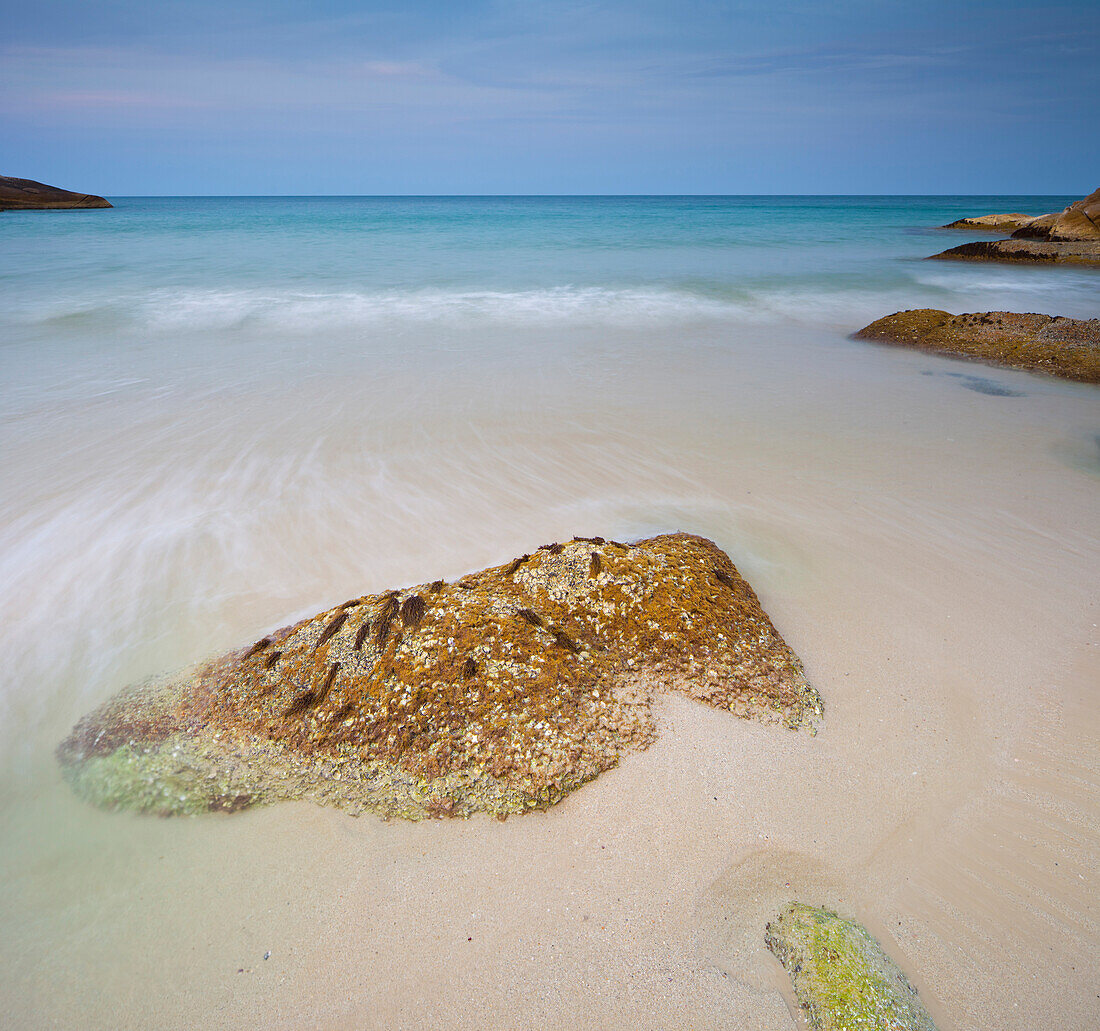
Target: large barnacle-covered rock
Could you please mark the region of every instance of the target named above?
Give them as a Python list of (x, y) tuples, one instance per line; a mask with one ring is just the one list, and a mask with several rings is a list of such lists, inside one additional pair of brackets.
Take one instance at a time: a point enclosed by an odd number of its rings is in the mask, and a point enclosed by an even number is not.
[(711, 541), (685, 534), (669, 534), (630, 545), (596, 538), (547, 545), (510, 563), (461, 578), (353, 599), (176, 677), (125, 691), (82, 720), (57, 750), (65, 775), (78, 793), (99, 806), (168, 814), (237, 809), (282, 799), (303, 799), (408, 819), (488, 811), (500, 816), (550, 805), (655, 738), (651, 704), (657, 692), (674, 691), (740, 715), (811, 727), (822, 712), (821, 700), (729, 558)]

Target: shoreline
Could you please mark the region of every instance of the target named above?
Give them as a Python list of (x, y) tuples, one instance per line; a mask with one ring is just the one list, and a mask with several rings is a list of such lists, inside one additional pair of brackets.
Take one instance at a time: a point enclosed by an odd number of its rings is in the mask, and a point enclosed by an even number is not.
[[(921, 995), (941, 1027), (974, 1027), (977, 1006), (992, 1025), (1015, 1012), (998, 987), (1010, 967), (1043, 959), (1030, 951), (974, 953), (974, 961), (994, 964), (985, 972), (936, 951), (944, 917), (906, 894), (914, 880), (950, 891), (952, 871), (938, 866), (977, 825), (958, 816), (960, 803), (986, 809), (1029, 736), (1054, 730), (1030, 685), (1064, 655), (1080, 655), (1081, 603), (1092, 590), (1074, 553), (1054, 550), (1030, 526), (1073, 526), (1081, 511), (1036, 488), (992, 556), (971, 550), (987, 511), (1016, 494), (1009, 453), (981, 462), (984, 439), (947, 468), (952, 504), (924, 496), (910, 472), (890, 475), (901, 495), (865, 511), (862, 541), (852, 541), (842, 518), (848, 503), (821, 479), (783, 497), (763, 467), (748, 479), (810, 564), (787, 585), (757, 576), (764, 605), (808, 664), (831, 709), (816, 739), (756, 726), (676, 698), (666, 703), (660, 740), (544, 814), (502, 824), (484, 817), (422, 824), (387, 823), (298, 803), (195, 821), (159, 821), (100, 814), (71, 799), (63, 809), (100, 844), (107, 864), (133, 856), (124, 881), (92, 869), (71, 883), (71, 902), (101, 910), (94, 939), (129, 957), (108, 974), (89, 950), (68, 955), (76, 984), (99, 981), (107, 1009), (90, 1011), (80, 999), (82, 1027), (241, 1026), (262, 1017), (271, 1027), (333, 1026), (359, 1019), (401, 1028), (428, 1025), (536, 1027), (548, 1021), (626, 1029), (646, 1017), (676, 1028), (696, 1021), (789, 1030), (784, 997), (767, 982), (767, 956), (733, 954), (707, 928), (732, 926), (745, 885), (734, 873), (727, 889), (714, 887), (749, 854), (766, 848), (773, 873), (788, 850), (812, 856), (802, 893), (814, 896), (822, 867), (837, 870), (831, 891), (877, 933), (908, 974), (923, 982)], [(130, 975), (145, 983), (174, 982), (182, 969), (201, 992), (133, 999), (121, 1021), (117, 1007)], [(177, 895), (196, 899), (192, 914), (164, 911), (136, 941), (130, 919)], [(1053, 987), (1032, 1000), (1034, 1011), (1073, 1019), (1062, 985), (1043, 966)], [(1049, 578), (1063, 586), (1058, 599), (1044, 607), (1037, 634), (1029, 591)], [(916, 502), (928, 535), (919, 541), (896, 537), (896, 519)], [(758, 886), (753, 919), (791, 889), (773, 882)], [(67, 995), (31, 993), (26, 1000), (64, 1018)], [(941, 506), (966, 512), (966, 535), (950, 524), (934, 529)], [(747, 963), (764, 967), (763, 981), (734, 982)], [(975, 683), (997, 685), (991, 708), (973, 693)], [(1074, 474), (1051, 465), (1044, 477), (1074, 484)], [(984, 466), (987, 487), (973, 495), (975, 461)], [(998, 899), (994, 882), (980, 887), (984, 905)], [(793, 463), (805, 475), (815, 466), (812, 452)], [(1095, 944), (1073, 942), (1084, 962)], [(994, 812), (993, 839), (1008, 826)], [(990, 624), (989, 594), (1002, 600)], [(1089, 681), (1084, 669), (1073, 681), (1083, 693)], [(945, 642), (934, 632), (946, 610)], [(23, 961), (8, 953), (9, 969), (23, 970)], [(892, 804), (880, 812), (885, 787)], [(238, 856), (227, 872), (222, 856)]]
[[(9, 484), (21, 484), (8, 557), (25, 556), (0, 598), (16, 684), (35, 685), (12, 711), (26, 733), (27, 777), (5, 785), (5, 834), (0, 840), (0, 961), (11, 974), (0, 996), (13, 1024), (97, 1028), (264, 1027), (746, 1028), (791, 1031), (787, 978), (763, 944), (764, 925), (790, 897), (840, 908), (866, 925), (917, 986), (941, 1030), (1088, 1025), (1100, 939), (1092, 909), (1100, 860), (1096, 690), (1096, 398), (1089, 386), (992, 368), (979, 386), (928, 353), (853, 343), (845, 329), (884, 292), (878, 279), (832, 309), (788, 305), (800, 318), (676, 315), (622, 323), (597, 310), (541, 322), (440, 319), (309, 325), (310, 351), (290, 331), (236, 310), (194, 335), (134, 314), (55, 315), (25, 331), (29, 356), (42, 341), (140, 338), (154, 355), (120, 346), (106, 355), (135, 385), (103, 379), (17, 409)], [(659, 739), (549, 809), (523, 818), (385, 822), (299, 802), (179, 821), (102, 813), (73, 798), (48, 753), (79, 716), (123, 685), (200, 655), (215, 654), (360, 593), (498, 564), (538, 542), (581, 532), (631, 540), (680, 527), (713, 539), (736, 563), (827, 704), (817, 738), (744, 721), (675, 696), (658, 704)], [(1034, 297), (1080, 281), (923, 269), (926, 280), (886, 280), (898, 294)], [(154, 300), (188, 328), (196, 319), (193, 295), (157, 294)], [(1078, 286), (1065, 309), (1086, 308), (1086, 286)], [(195, 349), (202, 334), (218, 338), (220, 351)], [(65, 368), (79, 386), (79, 351)]]

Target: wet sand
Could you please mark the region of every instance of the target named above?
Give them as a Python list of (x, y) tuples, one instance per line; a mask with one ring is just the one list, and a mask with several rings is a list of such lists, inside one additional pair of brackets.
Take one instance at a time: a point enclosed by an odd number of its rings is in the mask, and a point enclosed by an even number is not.
[[(344, 496), (333, 517), (300, 530), (301, 510), (277, 514), (287, 551), (242, 559), (219, 596), (171, 604), (180, 583), (214, 581), (217, 561), (199, 551), (165, 569), (141, 647), (120, 650), (94, 689), (102, 695), (161, 657), (210, 655), (292, 615), (358, 592), (477, 568), (576, 532), (626, 536), (679, 527), (714, 538), (734, 559), (827, 703), (818, 737), (752, 724), (673, 697), (662, 706), (660, 740), (545, 813), (510, 819), (391, 824), (297, 804), (204, 819), (159, 820), (99, 813), (73, 799), (47, 764), (9, 798), (3, 850), (0, 1012), (7, 1027), (158, 1028), (506, 1027), (791, 1029), (784, 974), (763, 947), (763, 923), (786, 898), (836, 903), (868, 925), (916, 983), (941, 1029), (1091, 1027), (1098, 1009), (1100, 778), (1097, 735), (1099, 461), (1092, 451), (1100, 421), (1095, 390), (992, 369), (986, 378), (1023, 396), (978, 393), (953, 374), (972, 366), (809, 334), (784, 340), (781, 353), (700, 347), (688, 368), (671, 348), (621, 368), (612, 393), (579, 374), (568, 397), (540, 385), (499, 415), (499, 437), (475, 383), (449, 426), (391, 439), (388, 496), (407, 499), (405, 510), (381, 509), (366, 489), (332, 472), (351, 462), (355, 433), (323, 436), (315, 459)], [(293, 420), (255, 440), (265, 462), (296, 439)], [(87, 697), (59, 703), (41, 731), (44, 742), (87, 706)], [(206, 400), (208, 424), (232, 423), (232, 398)], [(320, 405), (328, 385), (305, 385), (298, 403)], [(542, 384), (550, 358), (522, 381)], [(172, 427), (151, 411), (146, 425)]]

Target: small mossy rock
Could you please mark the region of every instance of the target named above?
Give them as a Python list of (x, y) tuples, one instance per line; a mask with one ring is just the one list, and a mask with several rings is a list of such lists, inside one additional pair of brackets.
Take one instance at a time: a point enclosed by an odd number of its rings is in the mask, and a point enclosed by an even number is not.
[(863, 926), (826, 909), (791, 901), (766, 929), (765, 942), (790, 975), (798, 1004), (805, 1013), (812, 1031), (936, 1031), (935, 1025), (921, 1003), (916, 989)]
[(255, 644), (165, 680), (125, 690), (79, 722), (57, 751), (63, 771), (77, 793), (96, 805), (166, 815), (238, 808), (296, 798), (409, 819), (488, 812), (501, 816), (545, 808), (656, 737), (651, 704), (658, 692), (670, 690), (741, 716), (812, 728), (823, 710), (820, 698), (730, 559), (709, 540), (685, 534), (669, 534), (631, 545), (595, 538), (548, 545), (506, 564), (446, 584), (442, 581), (355, 599), (268, 635)]
[(1080, 320), (1034, 313), (989, 312), (956, 314), (934, 309), (918, 309), (895, 313), (878, 320), (853, 334), (854, 338), (904, 346), (1092, 383), (1100, 383), (1100, 319)]

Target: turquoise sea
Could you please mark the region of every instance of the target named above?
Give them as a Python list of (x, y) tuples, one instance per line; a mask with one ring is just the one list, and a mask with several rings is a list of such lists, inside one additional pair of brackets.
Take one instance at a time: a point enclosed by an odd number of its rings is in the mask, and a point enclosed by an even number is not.
[(600, 326), (613, 330), (609, 346), (629, 346), (630, 330), (703, 324), (736, 327), (739, 340), (762, 337), (764, 327), (809, 327), (844, 334), (887, 312), (906, 307), (1057, 309), (1068, 316), (1096, 312), (1095, 280), (1088, 273), (931, 263), (919, 259), (971, 236), (930, 230), (968, 212), (994, 210), (1042, 211), (1062, 207), (1067, 197), (772, 197), (201, 198), (116, 198), (112, 212), (6, 213), (0, 224), (0, 305), (5, 419), (54, 397), (88, 398), (105, 389), (131, 397), (149, 390), (225, 389), (259, 380), (370, 366), (400, 339), (405, 361), (478, 361), (467, 349), (450, 350), (455, 335), (474, 328), (485, 360), (529, 361), (525, 329), (556, 333), (556, 349), (569, 349), (572, 328)]
[[(842, 197), (113, 198), (113, 210), (0, 213), (0, 833), (0, 960), (8, 974), (0, 1010), (27, 1027), (344, 1026), (324, 992), (309, 993), (307, 949), (261, 991), (235, 977), (271, 946), (245, 929), (286, 908), (250, 879), (260, 867), (281, 892), (294, 869), (267, 860), (353, 831), (298, 812), (163, 823), (90, 811), (69, 796), (51, 754), (76, 719), (121, 687), (217, 653), (347, 597), (477, 569), (574, 534), (622, 538), (678, 528), (705, 534), (727, 549), (816, 677), (836, 722), (805, 760), (867, 799), (787, 844), (817, 855), (870, 852), (916, 818), (942, 818), (973, 740), (1006, 749), (1012, 736), (969, 691), (1000, 674), (1006, 698), (1054, 687), (1023, 672), (1062, 631), (1079, 644), (1093, 600), (1099, 419), (1093, 388), (849, 340), (849, 333), (892, 311), (922, 307), (1100, 316), (1100, 278), (1095, 271), (929, 261), (925, 257), (980, 235), (934, 229), (966, 214), (1060, 210), (1076, 197), (1020, 196)], [(914, 719), (913, 755), (885, 745), (855, 693), (861, 670), (874, 669), (873, 696), (885, 684), (901, 701), (942, 690), (935, 717)], [(318, 897), (296, 892), (278, 933), (359, 948), (343, 910), (314, 925)], [(427, 836), (359, 823), (377, 857), (427, 855)], [(726, 1003), (695, 982), (668, 1011), (703, 1018)], [(772, 825), (738, 838), (736, 815), (705, 837), (740, 855)], [(873, 754), (890, 792), (845, 779), (861, 755)], [(977, 989), (944, 989), (947, 1025), (970, 1026), (961, 1016)], [(1025, 648), (1031, 609), (1013, 609), (1011, 583), (1033, 591), (1037, 645)], [(576, 1026), (637, 1026), (626, 1001), (617, 1020), (590, 1014)], [(367, 990), (385, 1014), (385, 968)], [(528, 839), (508, 838), (520, 871)], [(460, 856), (460, 829), (438, 830)], [(512, 939), (501, 929), (485, 965)], [(980, 920), (972, 933), (1000, 940)]]
[[(754, 408), (773, 395), (812, 390), (815, 363), (859, 380), (874, 349), (847, 345), (845, 336), (879, 316), (904, 308), (1003, 309), (1090, 316), (1099, 309), (1095, 273), (924, 261), (925, 256), (977, 236), (932, 229), (970, 212), (1058, 210), (1073, 198), (1025, 196), (937, 197), (701, 197), (115, 198), (113, 211), (6, 212), (0, 220), (0, 424), (4, 428), (0, 538), (0, 635), (11, 635), (0, 712), (21, 714), (0, 720), (0, 770), (28, 745), (24, 720), (61, 730), (42, 700), (61, 703), (62, 723), (117, 681), (99, 667), (106, 649), (141, 650), (135, 639), (151, 633), (178, 659), (165, 609), (202, 603), (249, 580), (246, 556), (264, 530), (261, 513), (271, 505), (311, 536), (333, 531), (335, 495), (346, 491), (344, 515), (387, 556), (408, 546), (404, 533), (378, 534), (401, 509), (436, 535), (449, 495), (481, 475), (467, 450), (452, 473), (441, 465), (425, 484), (397, 486), (400, 473), (468, 433), (479, 448), (516, 437), (541, 416), (554, 419), (554, 432), (599, 448), (596, 425), (614, 411), (691, 423), (692, 403), (661, 382), (671, 366), (689, 396), (724, 392)], [(198, 600), (187, 590), (155, 601), (149, 595), (152, 570), (171, 569), (196, 547), (213, 563)], [(376, 485), (369, 501), (349, 475), (327, 484), (330, 449), (340, 439), (356, 441), (355, 460)], [(67, 649), (42, 644), (63, 609)], [(707, 374), (714, 359), (738, 368), (726, 384)], [(87, 653), (78, 684), (71, 681), (65, 657)], [(268, 458), (259, 457), (278, 433), (294, 441)], [(522, 473), (514, 486), (494, 485), (521, 499)], [(301, 477), (316, 481), (307, 499)]]

